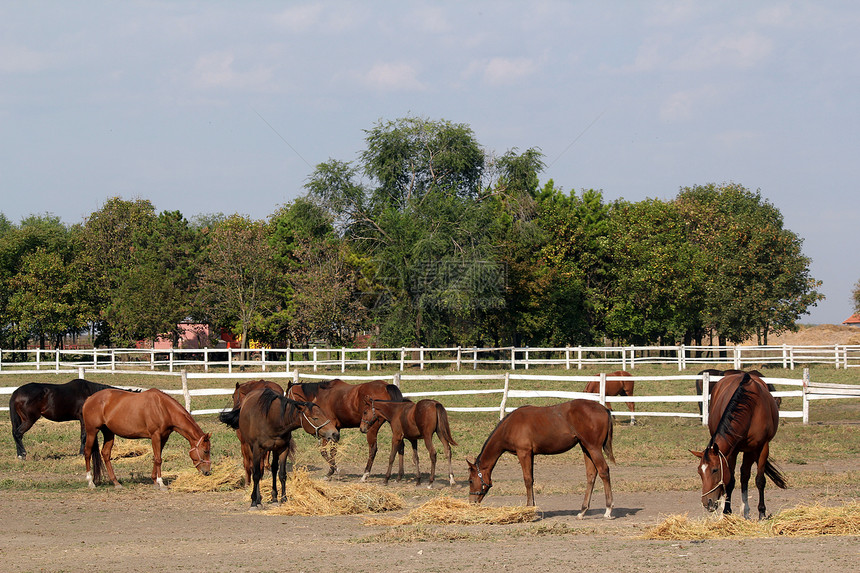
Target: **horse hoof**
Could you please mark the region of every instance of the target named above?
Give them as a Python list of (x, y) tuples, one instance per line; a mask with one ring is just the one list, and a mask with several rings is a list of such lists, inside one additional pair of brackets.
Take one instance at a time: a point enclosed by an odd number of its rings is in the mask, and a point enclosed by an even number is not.
[(577, 519), (581, 520), (584, 519), (586, 512), (587, 511), (583, 511), (578, 514), (577, 515)]
[(364, 473), (360, 479), (361, 484), (362, 483), (366, 482), (370, 474), (368, 473)]
[(607, 510), (607, 511), (604, 516), (604, 518), (608, 520), (612, 520), (616, 518), (611, 514), (611, 511)]
[(249, 509), (249, 511), (255, 511), (262, 510), (263, 508), (262, 504), (257, 505), (253, 503)]
[(17, 458), (18, 460), (25, 461), (26, 459), (26, 454), (22, 454), (24, 455), (18, 455)]
[(123, 489), (123, 486), (120, 484), (115, 484), (114, 487), (115, 489), (120, 490), (118, 489)]
[(88, 482), (88, 488), (92, 490), (94, 490), (96, 489), (96, 485), (94, 483), (90, 482), (89, 484)]

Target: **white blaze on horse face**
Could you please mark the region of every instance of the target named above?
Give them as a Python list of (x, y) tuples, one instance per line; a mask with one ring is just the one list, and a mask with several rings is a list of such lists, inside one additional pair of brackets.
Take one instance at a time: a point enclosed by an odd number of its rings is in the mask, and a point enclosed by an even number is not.
[(703, 463), (700, 467), (700, 470), (703, 475), (706, 474), (707, 470), (707, 464)]

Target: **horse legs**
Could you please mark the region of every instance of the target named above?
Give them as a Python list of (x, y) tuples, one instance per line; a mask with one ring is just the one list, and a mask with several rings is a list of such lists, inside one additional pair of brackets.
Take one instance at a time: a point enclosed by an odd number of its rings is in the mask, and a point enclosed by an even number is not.
[[(424, 442), (429, 454), (431, 464), (429, 478), (428, 489), (431, 489), (435, 479), (435, 471), (437, 459), (437, 451), (433, 443), (433, 434), (432, 432), (424, 436)], [(446, 442), (442, 439), (443, 444)]]
[(162, 453), (163, 449), (166, 444), (169, 434), (165, 436), (157, 435), (152, 436), (153, 460), (153, 464), (152, 479), (155, 487), (163, 491), (167, 490), (167, 488), (163, 482), (161, 473), (162, 459)]
[[(20, 413), (16, 410), (14, 413), (19, 415), (13, 416), (11, 408), (15, 408), (14, 404), (10, 404), (10, 417), (12, 420), (12, 434), (16, 447), (16, 451), (17, 459), (22, 460), (26, 460), (26, 450), (23, 443), (23, 436), (34, 424), (37, 421), (38, 417), (31, 419), (27, 417), (20, 417)], [(18, 424), (16, 427), (16, 420)]]
[(384, 481), (384, 485), (388, 485), (392, 471), (394, 460), (398, 453), (400, 454), (399, 465), (399, 476), (398, 481), (403, 477), (403, 439), (392, 435), (392, 442), (388, 465)]
[[(96, 429), (87, 435), (84, 452), (84, 456), (86, 469), (86, 477), (89, 489), (94, 489), (96, 486), (94, 480), (94, 470), (92, 462), (92, 458), (93, 450), (97, 435), (98, 430)], [(98, 460), (94, 463), (97, 464)], [(100, 473), (97, 470), (96, 473)]]
[(452, 449), (450, 443), (448, 443), (446, 439), (440, 436), (443, 446), (444, 451), (448, 462), (448, 469), (449, 485), (453, 486), (456, 485), (452, 469)]
[[(604, 518), (609, 519), (614, 519), (612, 512), (614, 505), (611, 484), (610, 469), (602, 452), (600, 446), (595, 446), (594, 450), (587, 450), (582, 448), (587, 459), (586, 464), (587, 475), (589, 471), (596, 472), (600, 477), (603, 483), (605, 495), (605, 511)], [(595, 480), (594, 476), (590, 474), (587, 489), (587, 499), (586, 506), (581, 514), (583, 516), (589, 502)], [(591, 465), (591, 470), (588, 469)]]
[(261, 497), (259, 484), (262, 477), (262, 458), (265, 452), (262, 452), (258, 446), (252, 446), (252, 461), (251, 465), (252, 471), (252, 478), (253, 486), (251, 496), (251, 509), (257, 509), (262, 507)]
[(104, 443), (101, 450), (102, 459), (107, 470), (109, 479), (111, 480), (115, 488), (122, 488), (122, 486), (117, 479), (110, 460), (111, 458), (111, 453), (115, 438), (115, 434), (103, 426), (102, 431), (104, 439)]
[(586, 513), (589, 508), (592, 494), (597, 475), (597, 469), (587, 450), (583, 447), (583, 453), (587, 479), (584, 496), (580, 513), (577, 515), (578, 519), (583, 519)]
[(737, 457), (737, 452), (729, 456), (727, 460), (728, 464), (728, 468), (729, 478), (724, 487), (725, 489), (725, 503), (723, 511), (724, 514), (732, 514), (731, 499), (736, 482), (734, 474), (735, 472)]
[(366, 433), (368, 445), (368, 460), (363, 474), (360, 480), (361, 482), (365, 482), (369, 476), (378, 450), (377, 439), (378, 433), (384, 420), (380, 420), (369, 428), (367, 433)]
[(82, 416), (80, 420), (81, 432), (81, 442), (79, 455), (83, 455), (84, 453), (86, 438), (86, 430)]
[(533, 471), (534, 463), (533, 453), (530, 451), (522, 450), (517, 452), (518, 459), (521, 465), (527, 497), (527, 506), (534, 506), (533, 479)]
[(416, 486), (421, 484), (421, 476), (419, 464), (419, 459), (417, 445), (417, 439), (409, 439), (410, 443), (412, 447), (413, 457), (413, 461), (415, 466), (416, 476)]
[(759, 514), (759, 521), (767, 518), (764, 493), (766, 483), (765, 470), (769, 453), (769, 444), (766, 443), (757, 458), (757, 471), (755, 481), (755, 483), (759, 493), (759, 502), (758, 506)]
[[(272, 460), (270, 467), (272, 475), (272, 493), (271, 504), (278, 504), (278, 489), (277, 485), (279, 472), (280, 470), (281, 491), (285, 494), (286, 468), (287, 449), (271, 451)], [(268, 455), (263, 457), (264, 460)], [(261, 468), (261, 475), (263, 471)]]
[(329, 469), (327, 474), (324, 479), (327, 480), (331, 479), (339, 471), (336, 464), (337, 442), (332, 442), (326, 439), (320, 439), (320, 451), (322, 456), (329, 465)]

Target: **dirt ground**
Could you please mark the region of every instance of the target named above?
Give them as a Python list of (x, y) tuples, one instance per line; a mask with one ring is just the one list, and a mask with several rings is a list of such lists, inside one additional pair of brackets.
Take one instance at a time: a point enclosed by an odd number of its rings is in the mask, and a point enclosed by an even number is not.
[[(648, 541), (641, 538), (646, 529), (675, 514), (703, 515), (697, 490), (624, 493), (624, 482), (642, 480), (643, 468), (612, 466), (616, 520), (603, 520), (604, 497), (599, 480), (588, 516), (583, 520), (576, 519), (582, 493), (563, 493), (583, 486), (584, 472), (580, 457), (568, 455), (536, 460), (536, 499), (542, 515), (536, 523), (501, 526), (410, 526), (396, 529), (364, 525), (361, 516), (327, 517), (284, 517), (249, 511), (244, 492), (210, 493), (159, 492), (143, 484), (132, 484), (121, 491), (103, 486), (93, 492), (0, 491), (0, 569), (7, 572), (104, 570), (117, 571), (292, 571), (314, 572), (427, 571), (549, 571), (559, 569), (625, 571), (690, 571), (716, 567), (734, 571), (857, 571), (860, 560), (860, 539), (853, 537), (688, 541)], [(765, 494), (769, 512), (801, 504), (843, 504), (857, 493), (857, 485), (780, 490), (769, 484)], [(484, 501), (489, 505), (522, 505), (522, 475), (514, 457), (504, 456), (493, 476), (496, 487)], [(696, 475), (695, 464), (646, 469), (650, 478), (678, 479)], [(826, 467), (821, 464), (782, 467), (787, 471), (860, 471), (860, 460)], [(428, 500), (428, 494), (412, 485), (391, 486), (413, 507)], [(466, 498), (463, 467), (456, 488), (442, 487), (443, 493)], [(343, 481), (357, 479), (355, 473), (344, 476)], [(739, 509), (739, 491), (735, 491), (735, 507)], [(758, 497), (752, 492), (753, 515)], [(411, 540), (396, 541), (398, 532)], [(381, 483), (377, 473), (371, 481)]]

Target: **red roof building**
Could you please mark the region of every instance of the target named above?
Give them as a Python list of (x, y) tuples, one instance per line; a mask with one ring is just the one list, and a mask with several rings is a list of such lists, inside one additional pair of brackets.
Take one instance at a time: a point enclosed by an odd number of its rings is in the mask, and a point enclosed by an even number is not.
[(855, 313), (850, 317), (844, 321), (843, 320), (843, 325), (851, 326), (860, 327), (860, 313)]

